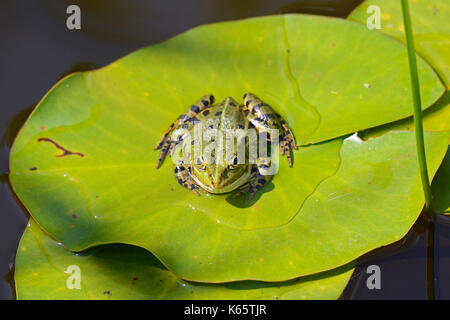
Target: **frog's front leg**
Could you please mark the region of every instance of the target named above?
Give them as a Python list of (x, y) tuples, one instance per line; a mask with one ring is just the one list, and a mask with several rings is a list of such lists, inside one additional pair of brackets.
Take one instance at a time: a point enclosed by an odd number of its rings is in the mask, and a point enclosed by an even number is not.
[(288, 125), (282, 117), (274, 112), (271, 107), (265, 104), (256, 96), (250, 93), (246, 93), (244, 96), (244, 113), (248, 119), (255, 127), (258, 132), (265, 131), (269, 133), (269, 129), (278, 129), (280, 133), (279, 135), (280, 141), (280, 148), (282, 155), (286, 156), (290, 167), (292, 167), (292, 160), (291, 151), (292, 149), (297, 150), (295, 139)]
[(189, 165), (178, 164), (175, 168), (174, 171), (174, 175), (178, 183), (182, 186), (190, 190), (194, 193), (199, 196), (201, 194), (197, 191), (200, 190), (200, 189), (192, 178), (190, 174), (191, 169)]
[(164, 133), (161, 139), (155, 147), (155, 151), (161, 149), (161, 151), (157, 163), (156, 168), (159, 168), (166, 155), (172, 151), (176, 145), (183, 140), (183, 136), (179, 136), (174, 140), (170, 138), (174, 130), (181, 128), (187, 130), (197, 121), (196, 116), (206, 108), (211, 106), (214, 102), (214, 96), (210, 94), (204, 96), (198, 101), (194, 104), (184, 113), (174, 121)]
[(248, 200), (251, 200), (258, 191), (271, 180), (272, 176), (270, 175), (264, 175), (260, 173), (264, 171), (265, 164), (260, 163), (257, 165), (253, 165), (249, 179), (248, 183), (242, 186), (239, 192), (232, 197), (235, 198), (244, 194), (247, 194)]

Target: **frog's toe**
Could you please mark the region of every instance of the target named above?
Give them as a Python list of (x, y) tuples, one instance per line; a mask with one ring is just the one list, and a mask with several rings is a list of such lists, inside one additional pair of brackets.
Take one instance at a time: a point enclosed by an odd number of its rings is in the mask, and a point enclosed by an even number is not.
[(200, 189), (194, 185), (190, 185), (192, 186), (188, 186), (187, 188), (192, 191), (195, 195), (200, 196), (201, 196), (201, 193), (199, 191)]
[(256, 194), (271, 178), (271, 176), (267, 176), (258, 174), (256, 174), (253, 179), (243, 186), (241, 188), (239, 192), (232, 196), (232, 198), (236, 198), (245, 194), (247, 196), (247, 200), (250, 201), (253, 199)]
[(198, 196), (200, 196), (201, 195), (199, 191), (204, 191), (196, 185), (195, 182), (190, 175), (190, 168), (186, 166), (180, 164), (175, 167), (174, 171), (174, 175), (176, 179), (179, 184), (187, 189), (188, 189)]
[(239, 191), (235, 193), (231, 198), (237, 198), (243, 195), (244, 195), (248, 194), (250, 190), (250, 186), (251, 182), (248, 182), (242, 186), (237, 190)]
[(289, 166), (292, 167), (292, 162), (291, 147), (289, 143), (285, 140), (282, 140), (280, 143), (280, 149), (283, 156), (287, 156), (286, 157), (288, 161)]
[(164, 146), (160, 152), (156, 165), (156, 169), (159, 169), (168, 152), (168, 146), (166, 149)]
[(233, 199), (237, 198), (245, 194), (245, 192), (241, 191), (238, 192), (231, 196), (232, 200)]
[(277, 115), (283, 130), (283, 132), (281, 136), (281, 139), (287, 141), (290, 147), (295, 150), (298, 150), (296, 143), (295, 138), (290, 128), (284, 119), (278, 114)]
[(165, 136), (167, 135), (164, 135), (159, 142), (155, 145), (154, 150), (158, 150), (161, 149), (167, 137)]

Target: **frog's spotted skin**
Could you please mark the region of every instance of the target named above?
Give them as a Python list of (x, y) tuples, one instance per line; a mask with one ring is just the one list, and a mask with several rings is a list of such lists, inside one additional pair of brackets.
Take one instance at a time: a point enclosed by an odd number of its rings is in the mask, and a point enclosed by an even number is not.
[[(169, 151), (172, 151), (177, 141), (171, 141), (170, 136), (173, 131), (178, 128), (188, 129), (194, 125), (199, 121), (196, 117), (197, 114), (214, 103), (214, 99), (213, 95), (204, 95), (199, 101), (194, 104), (184, 113), (172, 123), (168, 129), (164, 133), (162, 138), (158, 144), (156, 145), (155, 150), (161, 149), (160, 155), (157, 164), (156, 168), (159, 168), (163, 160)], [(182, 140), (178, 141), (181, 142)]]
[[(190, 144), (194, 145), (196, 141), (185, 140), (187, 133), (194, 137), (194, 129), (200, 124), (203, 130), (212, 129), (222, 130), (229, 129), (239, 129), (245, 131), (254, 127), (258, 132), (266, 132), (270, 129), (278, 129), (280, 133), (280, 148), (282, 155), (287, 157), (289, 166), (292, 166), (291, 149), (297, 149), (294, 137), (286, 122), (267, 105), (254, 95), (248, 92), (244, 96), (244, 105), (237, 103), (233, 98), (229, 97), (219, 104), (214, 106), (214, 97), (210, 95), (205, 95), (170, 125), (170, 126), (154, 149), (161, 150), (156, 166), (158, 169), (168, 153), (172, 156), (176, 147), (181, 146), (182, 152), (187, 149), (192, 151)], [(199, 195), (199, 191), (213, 193), (226, 193), (238, 189), (236, 196), (247, 194), (250, 200), (273, 176), (265, 174), (270, 164), (270, 158), (258, 158), (256, 164), (238, 164), (235, 150), (233, 150), (234, 158), (218, 160), (212, 163), (208, 163), (201, 157), (193, 159), (192, 163), (184, 163), (180, 162), (175, 166), (174, 174), (179, 184)], [(238, 143), (244, 143), (248, 152), (248, 143), (244, 140)], [(223, 149), (224, 155), (228, 153)]]
[(250, 93), (246, 93), (244, 96), (244, 104), (250, 112), (248, 116), (250, 122), (258, 129), (264, 130), (265, 129), (275, 128), (280, 129), (281, 134), (280, 137), (280, 149), (283, 155), (287, 156), (290, 168), (292, 165), (291, 148), (297, 150), (295, 139), (287, 124), (281, 116), (273, 112), (273, 110), (254, 95)]
[(195, 183), (196, 182), (192, 179), (191, 172), (191, 168), (188, 166), (181, 165), (177, 165), (175, 168), (174, 173), (175, 177), (180, 185), (181, 185), (195, 193), (196, 195), (200, 195), (198, 191), (196, 191), (200, 189), (199, 188)]

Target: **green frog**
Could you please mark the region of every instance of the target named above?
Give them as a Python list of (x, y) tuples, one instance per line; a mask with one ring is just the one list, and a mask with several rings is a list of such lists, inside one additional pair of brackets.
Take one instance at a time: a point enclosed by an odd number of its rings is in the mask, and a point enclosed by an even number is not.
[[(254, 161), (250, 161), (248, 132), (253, 129), (259, 134), (263, 133), (267, 134), (268, 140), (272, 140), (276, 132), (281, 152), (287, 159), (289, 166), (292, 167), (292, 149), (297, 150), (294, 136), (285, 120), (268, 105), (264, 103), (255, 95), (247, 92), (243, 97), (243, 104), (237, 103), (231, 96), (218, 104), (214, 104), (214, 96), (210, 94), (204, 96), (173, 122), (164, 133), (162, 138), (156, 146), (154, 150), (161, 150), (159, 156), (156, 167), (159, 168), (168, 153), (172, 158), (175, 152), (187, 156), (189, 160), (176, 160), (174, 175), (179, 184), (200, 196), (199, 191), (214, 194), (220, 194), (238, 190), (234, 197), (247, 194), (249, 201), (265, 185), (269, 182), (273, 175), (269, 173), (270, 164), (270, 157), (258, 155)], [(195, 130), (200, 129), (206, 132), (216, 130), (210, 141), (215, 143), (210, 158), (203, 154), (206, 147), (195, 134)], [(222, 132), (229, 130), (240, 132), (236, 137), (241, 137), (236, 144), (224, 143)], [(238, 149), (243, 148), (246, 154), (244, 157), (240, 156)], [(200, 146), (200, 152), (194, 152), (195, 146)], [(217, 140), (217, 133), (221, 134)]]

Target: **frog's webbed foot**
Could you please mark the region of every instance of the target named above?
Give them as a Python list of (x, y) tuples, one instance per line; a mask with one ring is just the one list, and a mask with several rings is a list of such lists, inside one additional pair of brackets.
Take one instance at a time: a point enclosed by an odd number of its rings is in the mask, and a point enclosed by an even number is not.
[(158, 169), (165, 158), (167, 154), (171, 154), (174, 148), (178, 143), (178, 141), (174, 141), (169, 137), (168, 139), (164, 140), (163, 144), (161, 148), (160, 154), (159, 154), (156, 166), (156, 169)]
[(248, 183), (242, 186), (239, 192), (232, 196), (232, 198), (238, 197), (244, 194), (247, 194), (247, 199), (252, 200), (256, 193), (265, 185), (271, 180), (272, 176), (270, 175), (264, 175), (261, 173), (265, 168), (263, 163), (263, 167), (255, 165), (252, 167), (250, 179), (249, 179)]
[(179, 164), (175, 167), (174, 171), (174, 175), (180, 185), (190, 190), (195, 194), (198, 196), (200, 196), (199, 190), (200, 192), (201, 190), (195, 183), (190, 174), (190, 170), (191, 170), (189, 166), (181, 164)]
[(292, 149), (297, 150), (299, 150), (298, 149), (296, 145), (295, 139), (292, 133), (292, 132), (287, 124), (281, 116), (277, 114), (277, 116), (283, 129), (283, 131), (281, 135), (280, 136), (280, 148), (282, 155), (286, 156), (287, 159), (290, 167), (292, 167)]
[(159, 168), (166, 155), (171, 152), (178, 143), (182, 141), (182, 137), (178, 136), (177, 141), (173, 141), (171, 138), (172, 133), (179, 128), (185, 129), (189, 129), (197, 120), (195, 116), (206, 108), (211, 106), (214, 102), (214, 96), (210, 94), (204, 96), (198, 101), (194, 104), (184, 113), (172, 123), (169, 127), (164, 133), (162, 138), (157, 144), (154, 149), (157, 150), (161, 150), (156, 167)]

